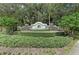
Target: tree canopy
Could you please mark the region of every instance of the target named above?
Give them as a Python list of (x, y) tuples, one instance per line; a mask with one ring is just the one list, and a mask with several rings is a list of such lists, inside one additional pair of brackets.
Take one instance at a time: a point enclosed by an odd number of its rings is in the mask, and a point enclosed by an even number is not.
[(70, 15), (66, 16), (64, 16), (61, 18), (63, 19), (59, 21), (59, 26), (65, 30), (63, 31), (68, 31), (66, 32), (74, 37), (73, 35), (74, 35), (76, 31), (79, 31), (79, 12), (77, 12)]
[(5, 4), (7, 3), (3, 4), (0, 4), (0, 25), (4, 26), (2, 25), (10, 26), (16, 23), (17, 21), (17, 25), (14, 27), (12, 28), (16, 28), (18, 24), (20, 26), (27, 24), (31, 25), (32, 24), (38, 21), (45, 23), (47, 23), (49, 26), (51, 22), (52, 23), (56, 25), (58, 25), (58, 21), (62, 21), (60, 23), (62, 24), (60, 26), (64, 27), (68, 27), (66, 28), (69, 29), (73, 28), (75, 31), (76, 27), (77, 29), (79, 24), (78, 25), (78, 20), (79, 14), (78, 16), (79, 10), (79, 4), (73, 3), (56, 3), (58, 4), (54, 3), (45, 3), (47, 4), (39, 3), (33, 3), (35, 4), (31, 3), (32, 4), (28, 3), (30, 4), (24, 3), (17, 3), (9, 4), (11, 3)]
[(77, 11), (78, 11), (79, 7), (79, 4), (68, 4), (70, 3), (64, 4), (65, 3), (59, 4), (61, 3), (57, 4), (56, 3), (50, 4), (47, 3), (45, 4), (40, 3), (36, 4), (21, 4), (23, 3), (20, 4), (16, 3), (18, 4), (14, 3), (16, 4), (0, 4), (0, 16), (14, 17), (16, 20), (19, 20), (19, 25), (24, 25), (26, 23), (30, 25), (31, 24), (37, 22), (35, 21), (39, 21), (49, 24), (49, 19), (52, 24), (52, 21), (55, 25), (57, 22), (57, 20), (60, 20), (62, 16), (71, 14)]

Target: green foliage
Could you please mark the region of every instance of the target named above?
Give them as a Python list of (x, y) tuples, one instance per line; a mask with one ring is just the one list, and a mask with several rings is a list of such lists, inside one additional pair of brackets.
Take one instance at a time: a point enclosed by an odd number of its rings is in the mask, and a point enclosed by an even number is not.
[(61, 48), (67, 45), (71, 42), (72, 38), (66, 37), (57, 36), (53, 37), (37, 37), (27, 36), (13, 35), (0, 35), (0, 46), (13, 47), (28, 47), (41, 48)]
[(61, 21), (60, 19), (59, 26), (61, 26), (64, 30), (64, 31), (68, 32), (70, 35), (74, 36), (77, 30), (78, 32), (79, 28), (79, 12), (77, 12), (70, 15), (61, 17), (63, 18), (62, 19)]
[(18, 23), (17, 22), (15, 19), (8, 17), (0, 17), (0, 25), (3, 26), (12, 26)]
[(16, 31), (15, 34), (26, 36), (30, 36), (37, 37), (50, 37), (57, 36), (61, 36), (65, 34), (62, 32), (57, 32), (47, 31), (43, 30), (45, 31), (33, 31), (27, 32), (29, 31), (22, 32)]
[(27, 36), (40, 37), (51, 37), (55, 36), (55, 33), (52, 33), (40, 31), (34, 31), (30, 32), (16, 32), (15, 34), (21, 35), (23, 36)]
[(17, 26), (17, 22), (19, 22), (13, 18), (7, 17), (0, 17), (0, 26), (2, 26), (6, 28), (6, 33), (9, 34), (13, 34), (14, 30), (14, 26)]
[(79, 13), (77, 12), (73, 14), (68, 16), (63, 16), (61, 22), (60, 20), (59, 24), (61, 27), (65, 27), (66, 29), (66, 27), (70, 29), (77, 30), (79, 27)]
[(18, 21), (19, 19), (19, 25), (23, 24), (24, 25), (26, 23), (31, 24), (37, 22), (35, 21), (39, 21), (44, 22), (48, 24), (49, 19), (50, 21), (55, 23), (55, 22), (61, 18), (61, 16), (68, 15), (75, 12), (79, 10), (79, 4), (71, 4), (69, 3), (65, 4), (61, 3), (63, 4), (57, 3), (59, 4), (54, 3), (50, 4), (52, 3), (48, 4), (49, 3), (44, 4), (40, 3), (42, 4), (37, 3), (39, 4), (17, 4), (19, 3), (13, 4), (8, 4), (4, 3), (6, 4), (0, 4), (0, 10), (1, 8), (0, 12), (0, 16), (4, 16), (13, 17), (17, 19)]

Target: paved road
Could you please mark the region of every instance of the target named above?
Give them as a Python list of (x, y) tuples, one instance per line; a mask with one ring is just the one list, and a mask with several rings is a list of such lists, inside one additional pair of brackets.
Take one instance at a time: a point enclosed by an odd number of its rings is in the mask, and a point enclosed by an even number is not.
[(79, 55), (79, 40), (73, 48), (69, 55)]

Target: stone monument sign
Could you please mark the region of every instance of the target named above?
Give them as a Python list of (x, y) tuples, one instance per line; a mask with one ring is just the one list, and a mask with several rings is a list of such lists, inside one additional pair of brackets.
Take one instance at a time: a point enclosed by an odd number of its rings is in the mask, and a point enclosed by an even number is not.
[(36, 22), (36, 23), (31, 25), (31, 30), (41, 30), (48, 29), (48, 25), (44, 23), (40, 22)]

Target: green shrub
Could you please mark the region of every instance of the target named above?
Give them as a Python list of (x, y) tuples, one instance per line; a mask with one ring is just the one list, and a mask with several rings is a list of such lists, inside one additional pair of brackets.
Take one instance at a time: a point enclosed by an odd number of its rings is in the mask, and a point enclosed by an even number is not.
[(8, 17), (4, 16), (5, 17), (0, 17), (0, 25), (5, 26), (12, 26), (17, 23), (17, 22), (18, 21), (13, 18)]
[(72, 38), (66, 37), (57, 36), (51, 37), (37, 37), (27, 36), (13, 35), (6, 35), (8, 36), (4, 35), (6, 36), (0, 37), (0, 46), (13, 47), (30, 47), (41, 48), (39, 47), (44, 48), (61, 48), (65, 46), (71, 42)]
[(32, 33), (26, 32), (28, 33), (21, 33), (18, 35), (29, 36), (40, 37), (51, 37), (55, 36), (55, 33), (36, 33), (30, 32)]
[(58, 32), (46, 31), (35, 31), (27, 32), (29, 31), (25, 32), (16, 31), (15, 34), (26, 36), (30, 36), (39, 37), (47, 37), (60, 36), (64, 36), (62, 35), (67, 36), (63, 33), (65, 32)]
[(16, 20), (13, 18), (7, 17), (3, 16), (5, 17), (0, 17), (0, 26), (2, 26), (6, 28), (6, 33), (8, 34), (12, 34), (14, 30), (14, 26), (18, 25), (17, 24), (17, 20)]
[(74, 38), (72, 39), (76, 39), (76, 37), (75, 37), (77, 32), (75, 31), (79, 31), (79, 12), (76, 12), (70, 15), (67, 15), (62, 17), (60, 21), (59, 19), (58, 25), (62, 28), (63, 28), (64, 32), (66, 32), (68, 34), (70, 34), (68, 35)]

